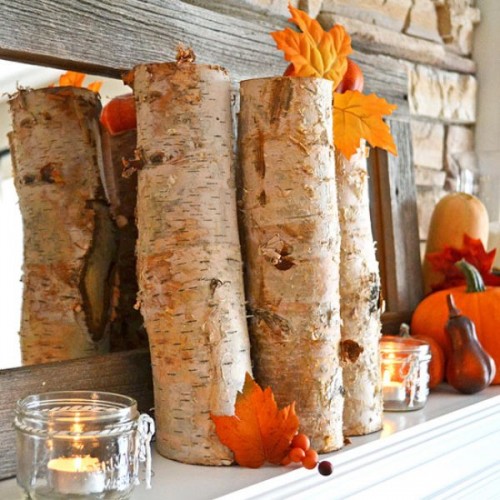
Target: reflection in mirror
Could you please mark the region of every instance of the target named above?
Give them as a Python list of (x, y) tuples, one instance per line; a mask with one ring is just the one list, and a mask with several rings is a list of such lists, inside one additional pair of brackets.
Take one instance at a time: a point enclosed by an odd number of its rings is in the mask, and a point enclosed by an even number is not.
[[(136, 231), (134, 219), (136, 181), (134, 177), (122, 178), (122, 158), (132, 157), (135, 147), (135, 131), (111, 136), (98, 126), (99, 103), (94, 99), (94, 116), (93, 120), (75, 118), (76, 138), (71, 136), (71, 112), (53, 105), (54, 97), (59, 101), (84, 95), (84, 108), (87, 113), (90, 91), (67, 93), (56, 87), (40, 100), (41, 93), (24, 92), (22, 101), (9, 105), (9, 94), (14, 94), (17, 87), (41, 89), (57, 83), (63, 71), (15, 63), (0, 61), (0, 204), (0, 329), (3, 341), (0, 353), (0, 369), (29, 364), (81, 357), (92, 354), (145, 346), (147, 341), (140, 314), (134, 307), (137, 290), (135, 275), (135, 245)], [(80, 206), (74, 202), (80, 195), (74, 186), (81, 180), (85, 191), (91, 167), (79, 168), (85, 155), (77, 151), (78, 128), (88, 127), (81, 137), (92, 135), (92, 147), (98, 152), (86, 151), (89, 158), (96, 156), (94, 191), (85, 195)], [(90, 76), (85, 77), (83, 87), (96, 80), (103, 81), (100, 93), (103, 106), (115, 96), (130, 92), (121, 81)], [(66, 135), (68, 158), (59, 155), (60, 143), (47, 159), (41, 159), (50, 142)], [(37, 112), (42, 116), (50, 116), (49, 125), (56, 121), (59, 112), (62, 122), (54, 133), (37, 130), (42, 119), (36, 120)], [(78, 265), (79, 253), (72, 250), (83, 242), (79, 237), (89, 226), (89, 250)], [(23, 260), (23, 226), (19, 205), (25, 215), (25, 272), (24, 312), (22, 316), (23, 286), (21, 279)], [(61, 274), (61, 270), (74, 276), (61, 284), (54, 276)], [(6, 135), (14, 126), (11, 138), (15, 153), (12, 158)], [(53, 217), (40, 217), (48, 211)], [(51, 175), (46, 174), (47, 164), (51, 169)], [(81, 349), (72, 334), (80, 339)], [(59, 170), (54, 173), (56, 162)]]

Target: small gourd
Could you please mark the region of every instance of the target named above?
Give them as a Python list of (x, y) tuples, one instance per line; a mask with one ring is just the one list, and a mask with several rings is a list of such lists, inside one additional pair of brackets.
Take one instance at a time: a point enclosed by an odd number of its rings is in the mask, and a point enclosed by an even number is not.
[(474, 323), (466, 316), (462, 315), (455, 305), (452, 294), (447, 294), (447, 300), (449, 315), (449, 319), (446, 325), (446, 330), (450, 337), (452, 348), (447, 362), (446, 377), (449, 384), (460, 392), (468, 394), (476, 393), (489, 386), (495, 376), (496, 368), (494, 360), (482, 347), (477, 337)]

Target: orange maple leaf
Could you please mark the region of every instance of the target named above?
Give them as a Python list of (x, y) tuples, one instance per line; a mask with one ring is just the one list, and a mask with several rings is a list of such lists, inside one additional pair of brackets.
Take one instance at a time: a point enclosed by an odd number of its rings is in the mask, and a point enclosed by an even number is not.
[(96, 93), (99, 93), (103, 83), (102, 81), (96, 81), (89, 83), (87, 86), (88, 89), (91, 90)]
[(247, 373), (243, 390), (237, 394), (234, 416), (222, 416), (210, 415), (216, 426), (217, 434), (221, 442), (233, 451), (237, 463), (242, 466), (254, 468), (258, 468), (267, 461), (279, 465), (289, 451), (291, 440), (298, 430), (299, 422), (293, 403), (280, 410), (279, 411), (273, 394), (270, 388), (263, 390)]
[(284, 51), (286, 60), (292, 62), (293, 68), (289, 76), (314, 77), (320, 77), (334, 81), (334, 88), (340, 83), (347, 69), (347, 57), (352, 51), (351, 40), (344, 28), (340, 25), (334, 25), (329, 32), (325, 32), (317, 20), (311, 18), (305, 13), (289, 5), (289, 9), (292, 16), (289, 20), (298, 26), (302, 33), (298, 33), (289, 28), (276, 32), (271, 33), (279, 49)]
[(396, 105), (389, 104), (386, 100), (375, 95), (364, 95), (357, 91), (347, 91), (342, 94), (334, 92), (334, 139), (335, 147), (349, 159), (356, 152), (362, 138), (366, 139), (371, 146), (383, 148), (396, 155), (397, 151), (389, 126), (381, 119), (385, 115), (389, 115), (396, 109)]
[[(83, 81), (86, 76), (85, 74), (73, 71), (69, 71), (59, 76), (59, 86), (65, 86), (82, 87)], [(98, 93), (102, 85), (102, 81), (95, 81), (90, 83), (87, 87), (88, 89)]]

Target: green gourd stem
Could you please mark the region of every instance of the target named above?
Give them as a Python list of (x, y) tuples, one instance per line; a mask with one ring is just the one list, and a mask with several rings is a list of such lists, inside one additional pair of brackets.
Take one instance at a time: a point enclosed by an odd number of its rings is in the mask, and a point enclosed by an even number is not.
[(477, 268), (472, 265), (464, 259), (463, 259), (455, 263), (455, 264), (461, 271), (463, 273), (466, 280), (466, 293), (473, 293), (482, 292), (486, 290), (483, 278), (477, 269)]

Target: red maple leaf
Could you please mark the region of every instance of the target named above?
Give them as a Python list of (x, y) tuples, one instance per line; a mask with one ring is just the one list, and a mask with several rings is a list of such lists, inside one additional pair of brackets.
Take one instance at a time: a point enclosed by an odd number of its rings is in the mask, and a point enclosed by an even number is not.
[(440, 283), (432, 286), (432, 291), (437, 291), (463, 285), (465, 284), (465, 278), (461, 271), (454, 264), (462, 259), (464, 259), (476, 268), (480, 273), (486, 285), (491, 286), (500, 286), (500, 276), (491, 273), (496, 250), (486, 251), (481, 240), (472, 238), (465, 233), (463, 236), (463, 246), (459, 249), (446, 245), (442, 251), (427, 254), (426, 258), (430, 263), (435, 271), (442, 273), (444, 277)]

